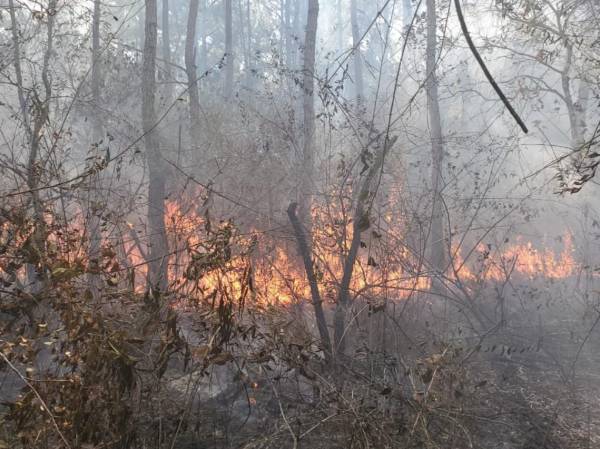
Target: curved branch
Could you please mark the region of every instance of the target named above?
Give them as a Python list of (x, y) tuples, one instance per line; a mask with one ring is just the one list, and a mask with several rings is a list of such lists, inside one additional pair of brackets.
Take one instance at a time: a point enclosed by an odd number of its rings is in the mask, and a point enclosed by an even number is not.
[(514, 109), (494, 79), (488, 69), (473, 42), (467, 27), (465, 21), (460, 3), (460, 0), (455, 0), (454, 2), (461, 28), (470, 49), (484, 73), (487, 79), (494, 89), (519, 126), (520, 126), (524, 133), (528, 134), (528, 128), (518, 114)]

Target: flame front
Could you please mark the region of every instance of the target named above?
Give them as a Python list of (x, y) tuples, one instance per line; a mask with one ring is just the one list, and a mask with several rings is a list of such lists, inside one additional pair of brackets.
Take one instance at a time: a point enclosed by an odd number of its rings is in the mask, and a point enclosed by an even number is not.
[[(249, 301), (264, 305), (285, 305), (310, 299), (310, 291), (302, 263), (297, 255), (295, 240), (290, 233), (287, 238), (278, 238), (254, 228), (243, 233), (229, 221), (211, 223), (211, 218), (194, 201), (168, 200), (165, 204), (165, 222), (169, 243), (168, 271), (170, 290), (182, 298), (209, 300), (223, 293), (240, 301)], [(406, 299), (416, 292), (430, 290), (432, 270), (428, 267), (426, 257), (421, 256), (404, 241), (406, 230), (399, 215), (386, 211), (373, 227), (361, 236), (361, 246), (350, 287), (352, 295), (374, 301)], [(471, 252), (463, 248), (453, 248), (452, 262), (446, 273), (447, 280), (468, 282), (503, 281), (512, 276), (528, 279), (543, 278), (557, 280), (575, 276), (583, 267), (577, 260), (572, 235), (567, 232), (562, 237), (562, 250), (558, 252), (548, 247), (539, 247), (519, 236), (513, 243), (494, 248), (479, 242)], [(341, 207), (314, 205), (312, 211), (312, 247), (316, 274), (323, 301), (335, 303), (353, 232), (352, 220), (348, 218)], [(137, 293), (146, 291), (147, 262), (147, 243), (143, 226), (125, 223), (109, 239), (105, 234), (103, 245), (113, 248), (119, 262), (112, 271), (129, 271), (131, 285)], [(69, 226), (69, 233), (54, 229), (52, 217), (47, 217), (49, 233), (46, 242), (47, 250), (65, 266), (90, 266), (86, 260), (83, 213), (79, 213)], [(1, 225), (0, 243), (5, 247), (10, 241), (24, 246), (32, 229), (15, 232), (7, 221)], [(0, 258), (0, 275), (6, 276), (13, 253), (5, 252)], [(21, 267), (17, 277), (24, 278), (25, 272)]]

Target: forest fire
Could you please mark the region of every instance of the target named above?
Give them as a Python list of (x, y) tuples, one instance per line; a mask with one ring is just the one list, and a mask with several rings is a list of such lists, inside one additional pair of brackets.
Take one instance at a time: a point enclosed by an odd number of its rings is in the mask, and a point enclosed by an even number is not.
[[(310, 298), (310, 290), (293, 241), (273, 238), (255, 230), (243, 233), (226, 220), (213, 225), (208, 214), (202, 215), (197, 206), (170, 200), (166, 202), (166, 223), (171, 255), (168, 266), (169, 284), (174, 292), (206, 299), (220, 292), (238, 298), (262, 304), (288, 304)], [(561, 239), (563, 249), (559, 252), (549, 247), (539, 247), (522, 237), (517, 237), (514, 243), (495, 249), (480, 242), (469, 255), (467, 261), (462, 260), (465, 250), (456, 252), (454, 265), (448, 269), (448, 278), (469, 282), (497, 281), (501, 282), (512, 276), (528, 279), (543, 278), (556, 280), (568, 278), (576, 274), (581, 265), (577, 262), (572, 237), (567, 231)], [(431, 282), (425, 262), (421, 262), (407, 250), (390, 252), (381, 241), (381, 236), (377, 232), (361, 245), (364, 254), (360, 254), (351, 287), (353, 295), (371, 298), (402, 299), (429, 289)], [(333, 303), (343, 270), (343, 255), (352, 237), (352, 226), (341, 218), (331, 219), (331, 208), (313, 207), (313, 220), (317, 225), (313, 233), (313, 249), (318, 280), (323, 297)], [(133, 225), (129, 224), (128, 232), (123, 238), (124, 252), (131, 267), (135, 267), (136, 277), (135, 289), (139, 293), (145, 291), (147, 271), (144, 246)], [(402, 235), (401, 223), (387, 230), (388, 235)], [(393, 220), (385, 220), (388, 226)]]
[[(171, 200), (166, 202), (165, 220), (170, 250), (168, 269), (170, 290), (181, 296), (207, 299), (220, 292), (232, 297), (261, 304), (289, 304), (310, 298), (310, 289), (293, 240), (277, 239), (254, 229), (243, 234), (229, 220), (212, 224), (209, 214), (201, 215), (197, 206)], [(532, 280), (538, 278), (557, 280), (573, 277), (581, 269), (570, 233), (566, 232), (560, 239), (563, 249), (559, 252), (549, 247), (540, 247), (522, 237), (517, 237), (513, 243), (497, 248), (480, 243), (471, 251), (453, 249), (453, 263), (446, 272), (448, 279), (467, 282), (504, 281), (512, 276)], [(415, 293), (429, 290), (431, 282), (426, 263), (407, 250), (390, 251), (379, 233), (375, 232), (361, 246), (362, 252), (357, 259), (355, 273), (350, 286), (354, 295), (369, 298), (406, 299)], [(335, 302), (344, 264), (343, 256), (352, 237), (352, 225), (340, 217), (331, 219), (331, 208), (313, 207), (313, 251), (318, 281), (323, 297), (330, 302)], [(139, 228), (128, 222), (117, 240), (121, 242), (121, 266), (129, 269), (132, 285), (138, 294), (146, 291), (148, 241)], [(83, 225), (75, 220), (69, 232), (49, 233), (47, 246), (60, 259), (59, 268), (90, 265), (80, 243)], [(401, 223), (391, 227), (393, 222), (390, 215), (385, 222), (387, 235), (399, 238), (403, 232)], [(6, 273), (11, 256), (7, 253), (0, 257), (0, 273)], [(10, 239), (10, 226), (5, 222), (2, 227), (3, 245)], [(22, 242), (28, 242), (29, 233), (15, 237)], [(25, 269), (17, 270), (18, 278), (25, 279)]]
[(0, 13), (0, 126), (0, 449), (381, 448), (600, 448), (600, 300), (600, 210), (597, 199), (600, 159), (600, 1), (570, 0), (435, 1), (397, 0), (141, 0), (129, 1), (5, 0)]

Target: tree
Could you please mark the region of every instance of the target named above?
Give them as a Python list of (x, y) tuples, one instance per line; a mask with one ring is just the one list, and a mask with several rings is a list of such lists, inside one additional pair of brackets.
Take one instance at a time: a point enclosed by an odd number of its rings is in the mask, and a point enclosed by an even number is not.
[(353, 45), (354, 82), (356, 101), (356, 106), (360, 115), (363, 106), (364, 96), (363, 62), (363, 59), (361, 47), (361, 41), (362, 37), (360, 33), (357, 6), (357, 0), (351, 0), (351, 22)]
[(432, 147), (432, 164), (431, 169), (432, 191), (432, 205), (430, 235), (430, 262), (432, 267), (439, 272), (443, 272), (446, 267), (446, 244), (444, 238), (444, 214), (443, 199), (441, 193), (443, 186), (442, 172), (443, 164), (443, 142), (437, 78), (436, 74), (437, 54), (437, 16), (435, 0), (427, 0), (427, 36), (426, 59), (426, 91)]
[(170, 22), (170, 15), (169, 0), (162, 0), (162, 58), (164, 61), (164, 102), (167, 106), (173, 99), (173, 87), (171, 53)]
[[(512, 1), (503, 3), (502, 15), (510, 19), (513, 28), (506, 32), (516, 32), (525, 39), (520, 46), (493, 40), (492, 45), (498, 49), (507, 50), (512, 56), (523, 64), (535, 68), (520, 76), (521, 89), (531, 86), (539, 92), (552, 95), (566, 108), (572, 147), (577, 148), (585, 142), (588, 126), (586, 119), (592, 86), (597, 84), (597, 72), (585, 62), (593, 52), (593, 43), (589, 37), (593, 32), (593, 22), (589, 20), (588, 1), (564, 1), (537, 0), (525, 3)], [(549, 79), (557, 76), (560, 89)]]
[(413, 11), (412, 0), (403, 0), (403, 26), (406, 31), (409, 27), (411, 23), (413, 15)]
[[(101, 0), (94, 0), (94, 5), (92, 25), (92, 48), (91, 61), (92, 67), (91, 80), (92, 100), (95, 109), (92, 114), (92, 136), (93, 146), (96, 150), (95, 158), (100, 156), (97, 151), (104, 134), (101, 116), (99, 112), (101, 104), (101, 89), (102, 69), (100, 55), (101, 51), (100, 44), (101, 4)], [(97, 190), (100, 186), (101, 178), (100, 173), (96, 173), (91, 179), (91, 186), (94, 191), (90, 193), (90, 200), (91, 202), (88, 213), (88, 232), (90, 241), (88, 251), (89, 260), (95, 271), (99, 269), (100, 258), (101, 236), (100, 206), (99, 205), (100, 196)], [(92, 293), (94, 297), (98, 298), (100, 290), (100, 279), (98, 275), (94, 273), (90, 273), (88, 277)]]
[[(49, 0), (44, 15), (46, 22), (46, 43), (41, 70), (41, 78), (44, 90), (43, 97), (34, 89), (31, 97), (33, 101), (31, 108), (28, 107), (25, 92), (21, 62), (23, 55), (21, 54), (19, 33), (15, 10), (14, 0), (9, 0), (9, 7), (11, 22), (13, 46), (14, 65), (16, 76), (17, 94), (29, 147), (29, 152), (26, 167), (26, 181), (30, 196), (35, 224), (31, 239), (31, 243), (38, 266), (45, 250), (46, 226), (42, 201), (39, 190), (42, 171), (39, 159), (44, 130), (49, 120), (52, 95), (52, 83), (50, 77), (50, 62), (53, 51), (55, 17), (57, 13), (57, 0)], [(36, 264), (28, 264), (28, 275), (32, 292), (39, 292), (44, 274), (36, 269)]]
[(145, 0), (145, 36), (143, 54), (142, 93), (142, 118), (148, 170), (148, 247), (149, 267), (148, 280), (151, 288), (164, 293), (168, 285), (168, 248), (165, 225), (165, 207), (164, 203), (166, 191), (165, 184), (165, 166), (160, 150), (155, 111), (156, 93), (156, 64), (158, 19), (157, 14), (157, 0)]
[(225, 66), (225, 74), (224, 95), (226, 99), (230, 99), (232, 95), (233, 91), (234, 66), (235, 62), (235, 57), (233, 49), (233, 13), (232, 0), (224, 0), (225, 11), (224, 9), (225, 17), (224, 15), (225, 25), (225, 56), (224, 60)]
[(196, 30), (199, 6), (199, 0), (190, 0), (187, 27), (185, 51), (185, 65), (188, 84), (190, 131), (191, 144), (196, 147), (199, 142), (199, 135), (198, 131), (200, 116), (200, 105), (198, 87), (198, 74), (196, 64), (196, 46), (197, 34)]
[(301, 185), (299, 202), (300, 206), (301, 221), (310, 235), (311, 223), (310, 211), (315, 182), (314, 176), (316, 143), (315, 138), (315, 107), (314, 103), (315, 79), (316, 38), (319, 13), (319, 0), (308, 0), (308, 11), (305, 38), (303, 66), (303, 79), (302, 83), (303, 91), (303, 146), (302, 163), (300, 172), (303, 179), (299, 180)]

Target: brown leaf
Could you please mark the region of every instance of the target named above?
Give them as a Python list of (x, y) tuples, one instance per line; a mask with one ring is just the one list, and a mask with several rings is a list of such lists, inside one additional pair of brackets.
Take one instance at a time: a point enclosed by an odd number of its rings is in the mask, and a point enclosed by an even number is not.
[(213, 356), (210, 360), (211, 362), (217, 365), (223, 365), (232, 360), (233, 360), (233, 356), (231, 353), (227, 352), (223, 352)]
[(198, 346), (191, 349), (192, 356), (196, 359), (198, 359), (202, 360), (206, 358), (210, 352), (211, 350), (210, 346), (206, 345), (200, 345), (202, 346)]

